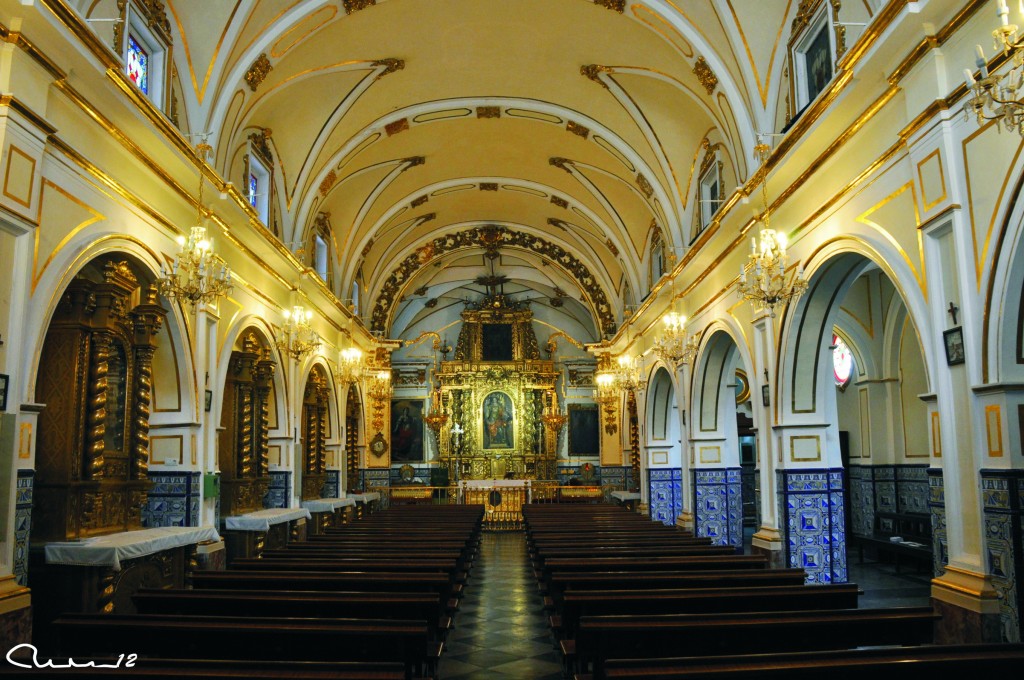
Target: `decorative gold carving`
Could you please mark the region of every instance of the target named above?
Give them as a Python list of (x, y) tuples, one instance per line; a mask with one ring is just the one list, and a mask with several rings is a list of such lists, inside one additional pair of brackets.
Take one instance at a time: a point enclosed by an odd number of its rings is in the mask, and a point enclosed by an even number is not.
[(477, 118), (492, 119), (501, 118), (501, 108), (498, 106), (481, 106), (476, 109)]
[(634, 391), (629, 391), (627, 395), (627, 410), (629, 426), (630, 464), (632, 475), (632, 489), (639, 489), (641, 472), (639, 423), (636, 396)]
[(636, 176), (636, 182), (642, 193), (649, 199), (653, 196), (654, 190), (652, 186), (645, 176), (641, 173)]
[(837, 63), (845, 53), (847, 48), (846, 41), (846, 26), (838, 22), (839, 12), (841, 8), (841, 0), (829, 0), (832, 8), (833, 25), (836, 48), (836, 59)]
[(269, 144), (269, 140), (273, 134), (271, 128), (264, 128), (256, 132), (251, 133), (248, 138), (250, 140), (252, 148), (267, 167), (273, 165), (273, 154)]
[(613, 73), (614, 71), (611, 67), (594, 64), (589, 64), (581, 67), (580, 71), (582, 75), (590, 79), (606, 89), (608, 89), (608, 85), (603, 80), (600, 76), (601, 73)]
[(319, 185), (319, 193), (325, 197), (337, 180), (337, 173), (332, 169), (327, 174)]
[(614, 257), (619, 257), (619, 251), (610, 238), (606, 240), (606, 245), (609, 250)]
[(259, 57), (252, 64), (245, 74), (245, 81), (254, 93), (259, 86), (265, 79), (273, 67), (265, 53), (261, 53)]
[(617, 12), (621, 14), (624, 13), (625, 5), (625, 0), (593, 0), (594, 4)]
[(118, 15), (121, 21), (114, 21), (113, 40), (113, 51), (120, 56), (124, 50), (124, 29), (127, 18), (126, 14), (127, 0), (117, 0)]
[(343, 6), (347, 14), (351, 15), (353, 13), (375, 5), (377, 0), (342, 0)]
[(718, 83), (718, 79), (702, 55), (695, 62), (693, 68), (693, 72), (709, 96), (713, 93)]
[(172, 37), (170, 21), (167, 16), (164, 3), (160, 0), (137, 0), (138, 5), (147, 21), (147, 25), (150, 29), (155, 31), (167, 45), (172, 45)]
[(498, 184), (489, 182), (481, 182), (479, 185), (479, 189), (482, 191), (491, 191), (495, 192), (498, 191)]
[(400, 70), (403, 70), (405, 66), (405, 62), (403, 59), (391, 58), (384, 58), (386, 59), (375, 60), (371, 65), (375, 67), (385, 66), (383, 71), (377, 75), (377, 80), (385, 76)]
[(590, 132), (589, 128), (570, 120), (567, 123), (566, 130), (587, 140)]
[(107, 385), (108, 363), (111, 342), (110, 333), (96, 333), (93, 338), (91, 354), (89, 362), (90, 369), (89, 380), (88, 420), (85, 453), (85, 478), (90, 480), (103, 478), (105, 468), (105, 426), (107, 418)]
[(552, 195), (550, 199), (551, 203), (556, 206), (564, 209), (568, 209), (568, 201), (563, 198), (558, 196)]
[(363, 248), (361, 252), (361, 257), (365, 258), (369, 253), (373, 246), (375, 242), (373, 238), (370, 238), (367, 242)]
[(535, 236), (509, 230), (502, 227), (487, 226), (474, 228), (436, 238), (426, 244), (404, 259), (386, 280), (378, 297), (371, 318), (371, 331), (386, 332), (392, 309), (400, 294), (401, 289), (417, 270), (433, 258), (459, 249), (483, 247), (487, 249), (510, 246), (529, 251), (557, 263), (576, 279), (582, 289), (588, 293), (603, 333), (614, 333), (616, 322), (606, 294), (590, 270), (571, 253), (556, 245)]
[(568, 159), (560, 157), (550, 157), (549, 160), (549, 164), (555, 167), (557, 167), (567, 172), (571, 173), (571, 169), (569, 166), (571, 165), (571, 161)]
[(407, 170), (413, 167), (421, 166), (425, 164), (425, 156), (414, 156), (403, 159), (403, 162), (407, 164), (404, 170)]
[(408, 118), (402, 118), (386, 125), (385, 128), (385, 132), (389, 137), (409, 129), (409, 122)]
[(428, 202), (429, 198), (429, 194), (425, 194), (413, 199), (410, 205), (412, 208), (416, 208)]
[(816, 7), (821, 0), (801, 0), (791, 26), (790, 36), (795, 36), (806, 27), (810, 20)]

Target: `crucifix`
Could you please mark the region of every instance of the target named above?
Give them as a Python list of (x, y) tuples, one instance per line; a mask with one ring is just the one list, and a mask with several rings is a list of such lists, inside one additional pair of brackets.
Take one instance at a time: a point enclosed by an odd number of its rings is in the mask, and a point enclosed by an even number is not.
[(948, 312), (952, 317), (954, 327), (957, 324), (957, 315), (959, 311), (959, 307), (958, 307), (951, 301), (949, 304)]

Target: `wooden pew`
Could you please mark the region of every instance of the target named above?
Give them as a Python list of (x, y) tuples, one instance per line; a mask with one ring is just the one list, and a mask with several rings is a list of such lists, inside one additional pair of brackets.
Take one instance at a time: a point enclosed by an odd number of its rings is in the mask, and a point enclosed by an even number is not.
[[(602, 676), (604, 661), (611, 658), (656, 658), (668, 653), (695, 656), (729, 655), (773, 651), (827, 650), (882, 645), (919, 645), (933, 642), (933, 626), (940, 617), (929, 607), (908, 607), (904, 608), (821, 611), (791, 611), (665, 615), (587, 616), (581, 618), (573, 651), (582, 673), (592, 666), (596, 676)], [(572, 664), (572, 654), (566, 654), (566, 661)]]
[(431, 632), (431, 640), (444, 640), (452, 625), (452, 617), (436, 593), (276, 591), (156, 589), (142, 589), (132, 597), (139, 614), (182, 614), (202, 616), (213, 616), (229, 613), (233, 616), (264, 618), (378, 618), (425, 621)]
[(656, 677), (662, 680), (697, 680), (754, 678), (856, 680), (872, 677), (899, 677), (916, 678), (968, 674), (975, 677), (1013, 677), (1024, 665), (1024, 644), (977, 644), (973, 645), (929, 645), (914, 647), (901, 647), (707, 657), (612, 660), (604, 661), (603, 676), (596, 680), (638, 680)]
[(573, 638), (581, 619), (587, 616), (715, 613), (738, 612), (807, 611), (854, 609), (858, 606), (859, 588), (854, 584), (830, 585), (743, 586), (735, 587), (672, 589), (611, 590), (568, 591), (563, 597), (559, 620), (565, 638)]
[(443, 644), (430, 642), (425, 622), (381, 619), (256, 618), (220, 616), (88, 614), (64, 614), (54, 622), (60, 652), (69, 656), (114, 656), (126, 650), (145, 656), (183, 657), (208, 659), (241, 658), (261, 660), (312, 661), (371, 661), (402, 662), (407, 678), (436, 674), (436, 666)]

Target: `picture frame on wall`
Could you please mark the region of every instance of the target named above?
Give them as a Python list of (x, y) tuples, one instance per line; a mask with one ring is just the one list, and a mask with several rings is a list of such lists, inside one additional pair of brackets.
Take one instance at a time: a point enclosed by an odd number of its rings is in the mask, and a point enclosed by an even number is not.
[(9, 381), (9, 375), (4, 374), (0, 374), (0, 411), (5, 411), (7, 408)]
[(205, 390), (205, 401), (204, 408), (205, 412), (210, 412), (212, 408), (213, 394), (213, 390)]
[(791, 66), (791, 92), (794, 109), (792, 113), (794, 120), (828, 86), (835, 74), (834, 63), (846, 48), (836, 31), (831, 3), (820, 0), (812, 0), (794, 23), (789, 46), (789, 55)]
[(951, 366), (965, 363), (965, 354), (964, 349), (962, 327), (959, 326), (945, 331), (943, 334), (947, 365)]
[(770, 407), (770, 386), (766, 384), (762, 386), (761, 390), (762, 394), (762, 403), (763, 407)]

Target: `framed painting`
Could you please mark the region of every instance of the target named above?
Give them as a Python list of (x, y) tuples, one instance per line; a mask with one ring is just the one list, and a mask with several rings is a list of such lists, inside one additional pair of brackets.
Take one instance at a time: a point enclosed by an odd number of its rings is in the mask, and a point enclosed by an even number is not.
[(482, 422), (482, 448), (486, 450), (514, 448), (514, 431), (513, 424), (514, 410), (511, 398), (503, 392), (495, 391), (488, 394), (483, 400), (481, 416)]
[(395, 463), (422, 462), (424, 458), (424, 425), (423, 416), (424, 400), (406, 400), (392, 400), (391, 409), (391, 461)]
[(568, 449), (570, 456), (598, 456), (600, 452), (600, 421), (598, 408), (597, 404), (570, 404), (568, 408), (569, 424)]

